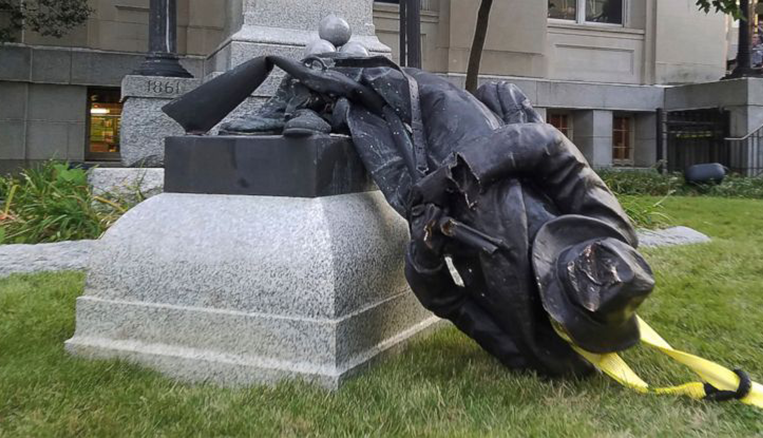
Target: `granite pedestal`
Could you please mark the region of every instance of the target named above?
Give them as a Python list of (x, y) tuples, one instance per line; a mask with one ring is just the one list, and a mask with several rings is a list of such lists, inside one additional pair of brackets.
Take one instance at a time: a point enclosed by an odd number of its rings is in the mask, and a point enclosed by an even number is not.
[(120, 148), (122, 163), (124, 167), (162, 167), (164, 160), (164, 139), (168, 136), (184, 134), (183, 129), (175, 122), (160, 110), (166, 104), (201, 85), (201, 80), (195, 79), (128, 75), (122, 80), (122, 97), (124, 104), (121, 122), (120, 137)]
[[(182, 183), (192, 174), (203, 175), (195, 193), (163, 193), (133, 208), (103, 236), (92, 255), (85, 293), (77, 302), (77, 332), (65, 345), (70, 352), (90, 357), (122, 358), (149, 366), (178, 379), (234, 385), (273, 382), (286, 378), (302, 378), (333, 389), (364, 365), (416, 335), (436, 326), (438, 320), (420, 306), (406, 284), (403, 274), (404, 252), (408, 238), (407, 225), (386, 203), (380, 193), (367, 185), (367, 176), (354, 171), (358, 159), (353, 152), (337, 154), (347, 146), (348, 139), (323, 137), (294, 141), (238, 137), (173, 139), (169, 140), (166, 182), (168, 190), (189, 191)], [(233, 168), (288, 169), (323, 162), (324, 166), (288, 178), (305, 180), (303, 185), (284, 180), (284, 187), (265, 187), (255, 174), (243, 184), (229, 178), (225, 184), (213, 184), (216, 163), (199, 150), (207, 140), (219, 150), (221, 159), (231, 160)], [(241, 195), (242, 186), (257, 195)], [(205, 159), (210, 172), (203, 176)], [(323, 178), (333, 172), (334, 180)]]

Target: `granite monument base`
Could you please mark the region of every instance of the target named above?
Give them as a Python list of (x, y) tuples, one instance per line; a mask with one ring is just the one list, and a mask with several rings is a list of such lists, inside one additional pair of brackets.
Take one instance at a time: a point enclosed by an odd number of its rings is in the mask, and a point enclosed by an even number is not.
[(173, 135), (183, 135), (183, 130), (180, 126), (161, 111), (162, 107), (176, 98), (196, 88), (201, 84), (201, 80), (195, 79), (159, 77), (128, 75), (122, 81), (122, 97), (124, 104), (121, 121), (120, 138), (120, 153), (123, 166), (128, 167), (161, 167), (164, 162), (164, 138)]
[[(177, 98), (201, 85), (201, 79), (154, 77), (130, 75), (123, 79), (121, 92), (124, 103), (120, 133), (120, 153), (123, 166), (129, 168), (161, 168), (165, 162), (164, 139), (171, 136), (180, 136), (184, 134), (183, 128), (161, 111), (162, 107)], [(264, 104), (265, 98), (249, 97), (228, 117), (221, 123), (250, 116)], [(211, 132), (216, 134), (218, 130), (216, 126)]]
[[(165, 193), (147, 200), (128, 212), (105, 234), (93, 251), (84, 295), (78, 299), (76, 333), (65, 345), (73, 354), (101, 358), (122, 358), (149, 366), (177, 379), (233, 385), (274, 382), (286, 378), (301, 378), (333, 389), (366, 364), (416, 335), (436, 326), (439, 320), (420, 306), (404, 279), (404, 252), (408, 238), (407, 225), (387, 204), (379, 191), (359, 191), (326, 196), (287, 196), (180, 193)], [(288, 154), (337, 150), (346, 139), (332, 139), (338, 146), (316, 146), (327, 139), (305, 139), (262, 155), (255, 149), (272, 147), (260, 139), (230, 137), (220, 140), (238, 148), (248, 148), (268, 166), (291, 166)], [(340, 181), (354, 178), (356, 174), (340, 175), (357, 156), (327, 153), (339, 162), (334, 168)], [(192, 158), (183, 165), (166, 167), (165, 179), (180, 178), (183, 172), (194, 168)], [(340, 192), (363, 185), (359, 182), (335, 185)], [(302, 178), (319, 178), (320, 172), (306, 172)], [(316, 181), (305, 187), (323, 187), (327, 187)], [(193, 137), (188, 144), (205, 140)]]

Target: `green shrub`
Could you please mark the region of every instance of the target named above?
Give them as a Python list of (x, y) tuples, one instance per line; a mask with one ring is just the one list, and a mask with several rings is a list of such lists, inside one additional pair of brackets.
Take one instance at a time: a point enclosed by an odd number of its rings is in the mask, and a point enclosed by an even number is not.
[(0, 177), (0, 243), (25, 243), (29, 244), (57, 242), (69, 240), (96, 239), (131, 206), (121, 200), (108, 196), (100, 197), (93, 194), (87, 182), (87, 172), (79, 168), (70, 168), (68, 164), (49, 162), (41, 166), (25, 170), (17, 177)]
[(676, 173), (664, 175), (654, 171), (631, 171), (603, 170), (598, 173), (612, 191), (619, 195), (664, 196), (674, 195), (679, 196), (710, 196), (732, 198), (763, 199), (763, 177), (744, 177), (737, 175), (730, 175), (720, 184), (687, 184), (680, 173)]
[(683, 177), (679, 174), (663, 175), (655, 171), (629, 171), (603, 170), (598, 173), (604, 181), (613, 192), (624, 195), (657, 196), (668, 196), (679, 190), (684, 183)]
[(717, 197), (734, 198), (763, 199), (763, 177), (752, 178), (750, 177), (742, 177), (737, 175), (733, 175), (728, 177), (720, 184), (686, 186), (684, 191), (688, 194), (713, 196)]

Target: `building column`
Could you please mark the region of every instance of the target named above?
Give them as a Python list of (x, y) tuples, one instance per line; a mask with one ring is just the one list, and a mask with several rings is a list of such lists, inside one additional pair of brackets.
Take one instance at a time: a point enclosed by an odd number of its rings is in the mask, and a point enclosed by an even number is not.
[(612, 166), (613, 122), (613, 112), (600, 110), (573, 111), (573, 130), (574, 142), (588, 161), (591, 166), (595, 168), (606, 168)]
[(634, 166), (639, 167), (650, 167), (656, 164), (657, 158), (657, 113), (639, 113), (634, 116), (635, 126), (634, 162)]
[(177, 54), (177, 0), (150, 0), (149, 27), (149, 52), (144, 62), (134, 73), (135, 75), (188, 78), (194, 77), (187, 70), (180, 65)]
[(544, 108), (534, 107), (535, 111), (539, 113), (542, 118), (545, 122), (548, 122), (548, 113), (547, 108)]

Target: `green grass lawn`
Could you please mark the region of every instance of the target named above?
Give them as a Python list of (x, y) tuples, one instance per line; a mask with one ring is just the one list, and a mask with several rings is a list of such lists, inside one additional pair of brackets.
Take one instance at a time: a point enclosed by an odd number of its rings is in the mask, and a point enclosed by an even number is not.
[[(412, 344), (404, 353), (377, 366), (333, 393), (301, 383), (285, 383), (273, 388), (226, 389), (177, 383), (123, 362), (93, 362), (71, 357), (63, 351), (63, 342), (73, 335), (75, 298), (83, 291), (84, 275), (69, 273), (14, 277), (0, 281), (0, 436), (300, 436), (619, 436), (763, 436), (763, 412), (737, 403), (713, 404), (666, 396), (646, 396), (627, 391), (601, 375), (584, 381), (544, 381), (532, 375), (509, 372), (454, 329), (446, 329)], [(666, 201), (666, 211), (677, 223), (701, 230), (715, 239), (712, 244), (646, 251), (657, 274), (658, 288), (640, 313), (674, 346), (733, 367), (741, 366), (759, 381), (763, 381), (763, 201), (698, 198), (674, 198)], [(644, 378), (656, 384), (678, 383), (691, 377), (690, 373), (642, 347), (625, 356)]]

